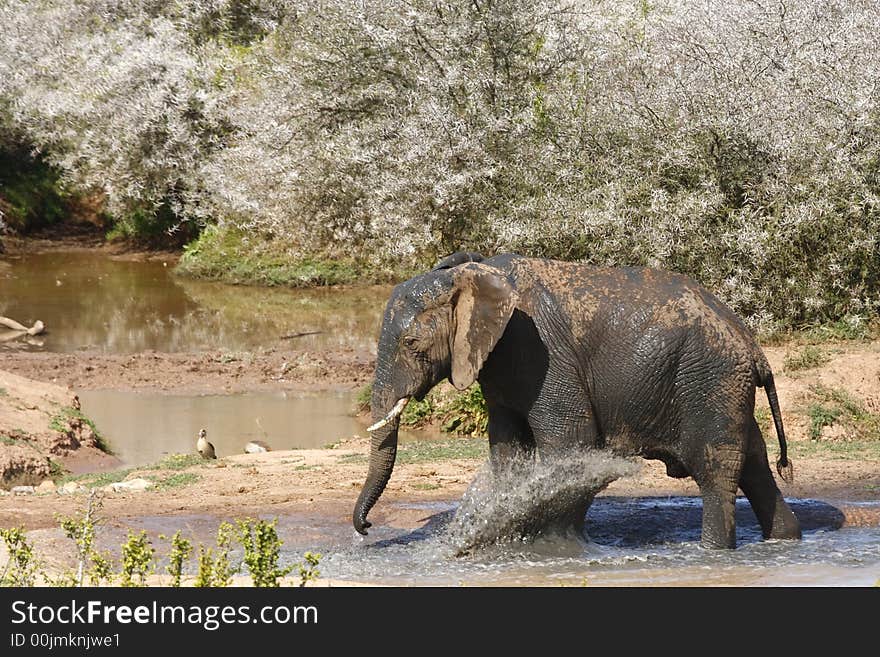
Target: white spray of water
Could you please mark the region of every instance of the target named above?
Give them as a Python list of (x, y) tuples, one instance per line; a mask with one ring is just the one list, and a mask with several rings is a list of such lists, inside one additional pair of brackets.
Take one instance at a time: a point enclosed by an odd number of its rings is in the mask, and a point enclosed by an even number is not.
[(463, 496), (458, 510), (445, 531), (444, 541), (460, 555), (485, 546), (532, 540), (541, 536), (578, 532), (594, 496), (616, 479), (633, 474), (639, 467), (636, 462), (618, 457), (606, 452), (588, 450), (555, 457), (541, 462), (517, 462), (500, 473), (494, 473), (488, 465), (484, 466)]

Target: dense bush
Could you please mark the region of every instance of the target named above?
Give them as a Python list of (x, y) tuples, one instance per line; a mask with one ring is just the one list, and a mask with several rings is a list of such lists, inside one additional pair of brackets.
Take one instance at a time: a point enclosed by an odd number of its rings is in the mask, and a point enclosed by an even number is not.
[(880, 22), (875, 0), (709, 0), (697, 4), (676, 0), (369, 1), (309, 0), (290, 5), (279, 0), (78, 0), (6, 1), (0, 8), (0, 118), (24, 132), (76, 186), (102, 189), (115, 216), (216, 224), (280, 240), (295, 257), (365, 256), (386, 263), (420, 266), (453, 249), (506, 250), (599, 263), (661, 266), (693, 274), (756, 324), (802, 324), (875, 312), (880, 301), (880, 51), (874, 46)]

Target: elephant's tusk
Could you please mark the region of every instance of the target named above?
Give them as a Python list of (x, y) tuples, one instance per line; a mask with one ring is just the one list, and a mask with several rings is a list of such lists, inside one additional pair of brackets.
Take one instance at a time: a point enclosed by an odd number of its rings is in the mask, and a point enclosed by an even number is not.
[(408, 396), (400, 399), (385, 417), (367, 428), (367, 432), (372, 432), (382, 428), (401, 415), (410, 398)]

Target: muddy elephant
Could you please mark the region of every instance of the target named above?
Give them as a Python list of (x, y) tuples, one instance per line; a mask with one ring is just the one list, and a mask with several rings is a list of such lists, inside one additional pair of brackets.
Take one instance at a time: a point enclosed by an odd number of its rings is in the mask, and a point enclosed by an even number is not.
[(702, 545), (715, 548), (735, 548), (735, 500), (738, 488), (747, 496), (766, 538), (800, 539), (800, 524), (784, 500), (769, 466), (765, 442), (754, 417), (756, 386), (765, 388), (780, 447), (777, 470), (786, 481), (792, 474), (772, 371), (749, 329), (720, 300), (686, 276), (650, 268), (612, 268), (502, 254), (486, 259), (475, 253), (455, 253), (431, 270), (396, 286), (386, 306), (380, 333), (371, 405), (373, 421), (368, 475), (353, 512), (354, 529), (365, 535), (368, 514), (384, 490), (394, 467), (400, 414), (409, 399), (421, 400), (431, 388), (446, 377), (461, 391), (478, 379), (487, 403), (490, 458), (493, 468), (520, 455), (556, 458), (575, 448), (606, 448), (620, 454), (663, 460), (670, 477), (693, 477), (703, 498)]

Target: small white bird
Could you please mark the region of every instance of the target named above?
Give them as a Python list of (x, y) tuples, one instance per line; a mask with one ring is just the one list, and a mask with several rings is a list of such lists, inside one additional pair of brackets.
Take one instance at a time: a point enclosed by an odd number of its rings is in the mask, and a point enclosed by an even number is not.
[(254, 453), (261, 453), (271, 451), (270, 446), (265, 442), (261, 440), (254, 440), (247, 443), (244, 449), (245, 453), (253, 454)]
[(214, 447), (206, 438), (207, 432), (203, 427), (199, 432), (199, 435), (197, 443), (197, 449), (200, 455), (205, 459), (217, 459)]

